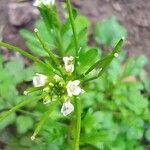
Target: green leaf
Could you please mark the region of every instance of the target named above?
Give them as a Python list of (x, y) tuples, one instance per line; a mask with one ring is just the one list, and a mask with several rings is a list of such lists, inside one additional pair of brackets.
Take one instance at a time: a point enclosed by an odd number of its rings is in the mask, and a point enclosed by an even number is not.
[(16, 117), (15, 113), (11, 113), (11, 115), (6, 118), (5, 119), (0, 121), (0, 130), (1, 130), (5, 128), (9, 125), (13, 123), (14, 122)]
[(113, 48), (112, 52), (111, 52), (106, 56), (102, 59), (98, 61), (88, 69), (85, 73), (86, 74), (83, 74), (82, 73), (81, 78), (86, 76), (87, 75), (93, 70), (97, 68), (97, 67), (101, 69), (100, 70), (97, 76), (95, 76), (85, 80), (84, 82), (90, 81), (96, 79), (100, 76), (102, 75), (102, 74), (107, 68), (113, 59), (114, 57), (115, 59), (115, 54), (119, 55), (118, 54), (123, 45), (124, 39), (125, 38), (121, 38), (114, 48)]
[(23, 101), (24, 102), (21, 102), (12, 108), (8, 111), (6, 111), (0, 114), (0, 121), (4, 120), (4, 119), (14, 112), (23, 107), (29, 104), (34, 101), (37, 101), (43, 98), (43, 95), (41, 96), (29, 98), (28, 99)]
[(24, 50), (15, 46), (13, 46), (9, 44), (2, 42), (0, 42), (0, 46), (2, 47), (9, 48), (7, 49), (11, 50), (15, 52), (18, 52), (24, 56), (34, 61), (35, 62), (36, 62), (40, 65), (48, 69), (50, 73), (52, 71), (52, 67), (49, 65), (48, 65), (36, 57), (32, 55)]
[[(85, 46), (85, 45), (87, 41), (87, 29), (89, 25), (89, 23), (86, 17), (81, 16), (77, 16), (79, 17), (76, 17), (74, 21), (76, 28), (76, 30), (78, 38), (79, 45), (80, 47)], [(71, 27), (70, 22), (66, 22), (63, 26), (61, 33), (63, 38), (63, 43), (65, 43), (64, 45), (65, 53), (70, 53), (68, 54), (73, 55), (75, 50), (74, 49), (75, 45), (74, 44), (74, 39)]]
[(35, 138), (40, 131), (47, 119), (48, 119), (54, 108), (56, 108), (56, 107), (58, 103), (59, 102), (53, 102), (53, 104), (51, 104), (51, 105), (48, 109), (48, 111), (46, 111), (37, 125), (37, 126), (34, 132), (32, 138), (33, 136), (33, 140)]
[(79, 54), (79, 62), (83, 65), (87, 65), (88, 66), (98, 58), (98, 49), (96, 48), (91, 48), (85, 52), (83, 51), (85, 50), (81, 50), (81, 52)]
[(23, 134), (27, 132), (27, 131), (33, 127), (33, 122), (32, 118), (31, 118), (28, 116), (19, 116), (18, 118), (17, 116), (16, 123), (17, 131), (19, 134)]
[[(31, 32), (25, 29), (21, 29), (20, 32), (21, 36), (25, 39), (26, 43), (27, 46), (32, 53), (38, 56), (48, 56), (48, 55), (43, 49), (43, 48), (38, 40), (35, 36), (34, 33)], [(53, 49), (54, 47), (54, 38), (51, 33), (50, 35), (46, 28), (44, 22), (41, 20), (40, 20), (36, 22), (35, 27), (36, 28), (40, 31), (38, 31), (39, 34), (42, 38), (46, 44), (47, 44), (49, 49)]]
[(96, 42), (100, 44), (107, 44), (113, 46), (114, 46), (121, 37), (125, 37), (127, 36), (127, 32), (125, 28), (119, 24), (116, 18), (117, 17), (111, 17), (103, 21), (101, 21), (97, 23), (96, 24), (94, 32)]
[(146, 130), (145, 136), (148, 141), (150, 141), (150, 129)]
[(148, 60), (147, 60), (146, 56), (142, 55), (140, 55), (140, 56), (132, 58), (131, 58), (126, 62), (123, 74), (126, 78), (126, 76), (135, 75), (139, 75), (140, 72), (146, 64)]

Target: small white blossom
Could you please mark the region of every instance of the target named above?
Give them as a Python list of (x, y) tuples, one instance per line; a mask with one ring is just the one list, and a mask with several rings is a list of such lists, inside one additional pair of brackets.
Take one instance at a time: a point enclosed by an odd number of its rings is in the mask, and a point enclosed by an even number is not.
[(49, 5), (54, 5), (55, 4), (55, 0), (35, 0), (35, 3), (34, 1), (33, 6), (37, 7), (41, 7), (42, 4), (46, 6)]
[(80, 83), (80, 81), (79, 80), (75, 80), (73, 81), (69, 81), (66, 87), (68, 95), (71, 97), (74, 95), (75, 96), (79, 95), (79, 94), (84, 92), (85, 91), (81, 89), (79, 85)]
[(74, 108), (73, 103), (72, 105), (70, 101), (65, 101), (67, 102), (64, 102), (61, 109), (61, 113), (65, 116), (66, 116), (72, 112), (73, 110), (74, 112)]
[(33, 77), (33, 83), (34, 87), (39, 87), (44, 86), (47, 80), (47, 76), (44, 76), (46, 75), (36, 73), (36, 76)]
[(74, 71), (74, 66), (73, 62), (74, 58), (71, 56), (69, 57), (63, 57), (64, 66), (66, 71), (66, 72), (71, 73)]

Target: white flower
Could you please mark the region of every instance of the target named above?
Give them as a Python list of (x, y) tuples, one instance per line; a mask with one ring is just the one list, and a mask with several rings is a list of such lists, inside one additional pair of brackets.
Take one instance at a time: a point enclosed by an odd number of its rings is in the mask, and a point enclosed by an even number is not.
[(73, 62), (74, 58), (71, 56), (69, 57), (63, 57), (64, 66), (66, 71), (66, 72), (71, 73), (74, 71), (74, 66)]
[(70, 101), (65, 101), (67, 102), (64, 102), (61, 109), (61, 113), (65, 116), (66, 116), (72, 112), (73, 110), (74, 112), (74, 107), (71, 103)]
[(70, 97), (74, 95), (76, 96), (79, 95), (79, 94), (85, 92), (79, 87), (80, 81), (79, 80), (75, 80), (73, 81), (69, 81), (66, 87), (67, 91), (67, 92)]
[(55, 4), (55, 0), (35, 0), (35, 3), (34, 1), (33, 6), (37, 7), (41, 7), (42, 4), (46, 6), (49, 5), (54, 5)]
[(44, 76), (46, 75), (36, 73), (36, 76), (33, 77), (33, 83), (34, 87), (39, 87), (44, 86), (47, 80), (47, 76)]

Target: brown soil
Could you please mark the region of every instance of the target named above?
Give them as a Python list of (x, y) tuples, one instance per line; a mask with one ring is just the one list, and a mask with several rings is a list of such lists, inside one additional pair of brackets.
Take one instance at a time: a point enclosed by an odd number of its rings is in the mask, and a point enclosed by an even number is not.
[[(122, 25), (123, 25), (127, 28), (128, 32), (128, 37), (127, 41), (126, 48), (127, 51), (129, 56), (132, 56), (140, 54), (144, 54), (150, 58), (150, 13), (149, 15), (150, 9), (150, 0), (72, 0), (74, 6), (79, 9), (79, 13), (88, 17), (92, 23), (92, 26), (98, 20), (102, 20), (107, 18), (109, 16), (116, 16)], [(4, 36), (5, 41), (21, 46), (24, 48), (24, 43), (21, 39), (20, 41), (20, 36), (18, 36), (18, 28), (12, 26), (8, 23), (7, 16), (7, 6), (8, 0), (0, 0), (0, 27), (5, 24), (3, 38)], [(147, 66), (147, 69), (150, 73), (150, 67)], [(150, 62), (149, 60), (149, 64), (150, 66)]]

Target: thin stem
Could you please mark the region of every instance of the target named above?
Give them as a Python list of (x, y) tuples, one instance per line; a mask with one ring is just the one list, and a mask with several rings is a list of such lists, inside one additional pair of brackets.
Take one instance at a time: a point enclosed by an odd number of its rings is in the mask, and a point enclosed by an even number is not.
[(47, 52), (49, 56), (52, 60), (56, 66), (55, 70), (56, 68), (60, 73), (63, 77), (63, 72), (61, 68), (59, 67), (60, 65), (59, 61), (57, 60), (57, 56), (51, 52), (51, 51), (47, 46), (41, 37), (38, 33), (38, 29), (35, 29), (35, 34), (40, 43), (45, 51)]
[(52, 58), (54, 60), (56, 56), (56, 55), (51, 52), (51, 51), (47, 46), (41, 37), (38, 33), (38, 29), (35, 29), (35, 34), (40, 43), (45, 51), (47, 52), (51, 59)]
[(73, 146), (74, 150), (79, 150), (80, 138), (81, 123), (81, 103), (79, 98), (77, 99), (75, 99), (75, 105), (76, 111), (75, 109), (76, 117), (76, 127), (74, 128), (76, 128), (74, 136), (75, 136), (74, 144), (74, 148)]
[(69, 17), (72, 29), (74, 38), (75, 48), (75, 56), (76, 54), (75, 61), (75, 72), (76, 70), (77, 63), (78, 53), (79, 45), (78, 41), (77, 34), (75, 26), (74, 21), (72, 10), (71, 4), (70, 0), (66, 0), (67, 7), (69, 15)]
[(27, 105), (34, 101), (34, 102), (39, 100), (43, 98), (43, 95), (40, 96), (31, 98), (30, 98), (26, 100), (25, 100), (12, 108), (6, 112), (2, 113), (0, 116), (0, 121), (1, 121), (14, 112), (23, 107), (26, 105)]
[[(74, 145), (74, 150), (79, 150), (80, 136), (81, 120), (81, 104), (79, 99), (75, 99), (75, 105), (76, 115), (75, 113), (76, 117), (75, 132)], [(69, 17), (72, 29), (74, 39), (75, 47), (75, 70), (74, 72), (76, 73), (77, 62), (78, 56), (78, 52), (79, 46), (77, 34), (75, 26), (74, 21), (72, 10), (71, 4), (70, 0), (66, 0), (67, 7), (69, 15)]]
[(36, 115), (31, 112), (25, 110), (19, 109), (17, 111), (26, 115), (30, 115), (32, 117), (36, 117)]
[(36, 62), (41, 65), (48, 69), (49, 70), (53, 70), (50, 66), (46, 64), (42, 61), (34, 56), (30, 54), (24, 50), (15, 46), (2, 42), (0, 42), (0, 46), (7, 48), (10, 50), (17, 52), (18, 52), (24, 56), (35, 62)]
[(42, 117), (42, 118), (38, 124), (32, 136), (33, 139), (35, 139), (35, 138), (41, 129), (44, 124), (47, 120), (49, 116), (55, 107), (57, 106), (58, 102), (56, 101), (57, 102), (52, 102), (52, 103), (49, 108), (48, 111), (46, 111)]
[(24, 91), (24, 95), (27, 95), (33, 92), (37, 91), (42, 90), (43, 86), (39, 87), (31, 87), (27, 89)]
[(96, 79), (100, 77), (99, 76), (96, 76), (89, 78), (85, 80), (84, 80), (83, 84)]

